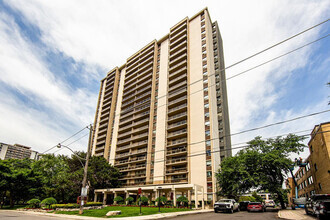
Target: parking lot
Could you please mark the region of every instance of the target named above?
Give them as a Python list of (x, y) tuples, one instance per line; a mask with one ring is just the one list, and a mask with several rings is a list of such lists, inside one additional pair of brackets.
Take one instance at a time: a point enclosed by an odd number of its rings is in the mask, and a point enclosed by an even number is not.
[(171, 219), (186, 220), (197, 220), (204, 219), (211, 220), (215, 219), (228, 220), (232, 219), (261, 220), (265, 220), (278, 219), (277, 214), (278, 210), (276, 209), (271, 208), (267, 208), (266, 212), (249, 212), (245, 211), (235, 212), (233, 214), (229, 213), (224, 213), (222, 212), (218, 213), (210, 212), (212, 213), (200, 214), (183, 216), (179, 216), (174, 218), (169, 218)]

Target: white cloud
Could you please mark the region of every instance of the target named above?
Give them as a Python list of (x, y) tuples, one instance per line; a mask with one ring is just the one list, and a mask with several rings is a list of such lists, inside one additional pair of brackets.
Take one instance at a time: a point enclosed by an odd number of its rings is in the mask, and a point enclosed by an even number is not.
[[(327, 11), (329, 11), (329, 1), (278, 1), (156, 1), (63, 1), (50, 1), (34, 0), (22, 2), (15, 0), (5, 2), (23, 14), (26, 20), (40, 28), (42, 41), (54, 51), (63, 53), (76, 61), (86, 64), (86, 70), (80, 75), (88, 81), (89, 77), (101, 79), (106, 73), (98, 73), (95, 66), (107, 69), (122, 65), (128, 57), (154, 39), (158, 39), (168, 33), (170, 28), (184, 17), (193, 15), (207, 5), (212, 19), (218, 21), (224, 42), (225, 63), (229, 65), (303, 30), (327, 18)], [(75, 124), (85, 124), (94, 118), (97, 94), (78, 88), (71, 88), (65, 80), (58, 77), (49, 70), (37, 54), (20, 34), (18, 29), (10, 18), (2, 16), (0, 25), (0, 54), (2, 61), (0, 65), (1, 81), (25, 93), (32, 93)], [(298, 111), (284, 107), (281, 111), (273, 108), (282, 104), (280, 99), (287, 95), (285, 86), (291, 79), (292, 71), (304, 67), (310, 61), (310, 55), (313, 49), (309, 47), (238, 77), (227, 82), (230, 116), (232, 133), (270, 123), (324, 109), (324, 106), (312, 106)], [(321, 26), (263, 54), (227, 70), (228, 77), (288, 51), (317, 38)], [(302, 126), (299, 122), (257, 132), (233, 137), (233, 143), (249, 140), (258, 134), (265, 136), (272, 136), (282, 132), (310, 129), (323, 118), (321, 116), (307, 120)], [(260, 124), (256, 122), (258, 117), (269, 116)], [(321, 98), (318, 103), (324, 103)], [(9, 34), (4, 30), (11, 30)], [(278, 90), (279, 86), (284, 89)]]

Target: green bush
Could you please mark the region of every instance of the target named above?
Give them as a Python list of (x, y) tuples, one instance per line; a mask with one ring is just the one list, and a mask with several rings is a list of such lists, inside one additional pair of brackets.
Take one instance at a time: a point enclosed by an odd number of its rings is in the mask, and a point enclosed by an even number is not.
[(67, 204), (54, 204), (50, 206), (54, 209), (61, 208), (69, 209), (72, 208), (78, 208), (81, 206), (78, 204), (74, 203), (71, 203)]
[(132, 197), (127, 197), (126, 200), (128, 205), (130, 205), (134, 202), (134, 198)]
[(157, 202), (161, 201), (159, 202), (164, 205), (167, 201), (167, 198), (163, 196), (156, 198), (156, 202)]
[(239, 202), (246, 201), (255, 202), (256, 200), (256, 198), (252, 196), (243, 196), (239, 197), (238, 203)]
[(188, 204), (188, 199), (186, 198), (187, 197), (181, 196), (177, 198), (177, 203), (181, 204), (179, 205), (184, 205), (184, 206)]
[(58, 203), (57, 202), (55, 198), (51, 197), (47, 198), (43, 200), (42, 200), (40, 204), (43, 205), (48, 206), (49, 210), (51, 207), (51, 205)]
[(38, 199), (32, 199), (28, 201), (27, 204), (29, 204), (29, 207), (34, 208), (39, 208), (40, 206), (41, 201)]
[[(142, 195), (141, 200), (142, 204), (140, 205), (148, 205), (149, 199), (147, 197), (143, 196)], [(141, 198), (138, 198), (136, 204), (139, 205), (140, 199)]]
[(114, 202), (115, 200), (118, 204), (122, 204), (124, 200), (121, 196), (118, 196), (114, 198)]
[(101, 202), (88, 202), (83, 206), (101, 206), (104, 204)]

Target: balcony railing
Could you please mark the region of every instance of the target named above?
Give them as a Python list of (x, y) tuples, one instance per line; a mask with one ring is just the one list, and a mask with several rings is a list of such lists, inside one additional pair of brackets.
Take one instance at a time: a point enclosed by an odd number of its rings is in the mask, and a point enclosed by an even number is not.
[(187, 138), (183, 138), (178, 140), (173, 141), (169, 141), (168, 144), (168, 146), (171, 146), (176, 145), (182, 143), (186, 143), (187, 142)]
[(186, 162), (187, 160), (187, 158), (185, 157), (180, 158), (174, 159), (166, 160), (166, 164), (172, 164)]
[(188, 172), (186, 167), (182, 168), (174, 169), (170, 169), (166, 170), (167, 175), (168, 174), (177, 173)]
[(179, 98), (169, 102), (168, 105), (170, 105), (174, 104), (183, 100), (186, 100), (187, 99), (187, 95), (186, 95), (184, 96), (183, 96)]
[(175, 111), (179, 109), (181, 109), (188, 106), (187, 105), (185, 102), (184, 104), (177, 106), (173, 108), (171, 108), (167, 111), (170, 113)]
[(187, 152), (187, 148), (185, 147), (179, 147), (181, 148), (177, 148), (172, 150), (167, 151), (166, 154), (169, 155), (183, 152)]
[(168, 129), (174, 128), (180, 126), (180, 125), (184, 125), (187, 124), (187, 120), (184, 120), (180, 121), (176, 123), (170, 124), (168, 127)]
[(168, 134), (168, 137), (172, 137), (183, 134), (187, 133), (187, 129), (183, 129), (175, 132), (172, 132)]
[(187, 116), (187, 113), (185, 112), (180, 113), (169, 117), (168, 116), (168, 121), (179, 118), (185, 116)]

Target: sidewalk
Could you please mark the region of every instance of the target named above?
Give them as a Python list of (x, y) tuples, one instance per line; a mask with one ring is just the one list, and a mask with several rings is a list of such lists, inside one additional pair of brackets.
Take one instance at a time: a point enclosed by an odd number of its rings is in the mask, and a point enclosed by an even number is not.
[[(130, 217), (110, 218), (112, 220), (136, 220), (157, 219), (168, 218), (173, 217), (187, 215), (191, 215), (204, 213), (213, 212), (213, 209), (206, 209), (202, 210), (188, 211), (179, 212), (163, 213), (150, 215), (140, 216)], [(17, 212), (24, 214), (25, 213), (31, 215), (49, 216), (52, 217), (67, 219), (92, 220), (99, 220), (103, 218), (101, 217), (89, 217), (85, 216), (69, 215), (62, 214), (44, 213), (28, 211), (24, 211), (6, 210), (2, 210), (0, 211)]]
[(315, 218), (311, 216), (306, 214), (304, 209), (303, 209), (299, 208), (301, 209), (291, 210), (292, 209), (280, 210), (278, 213), (278, 217), (282, 219), (297, 220), (314, 220)]

